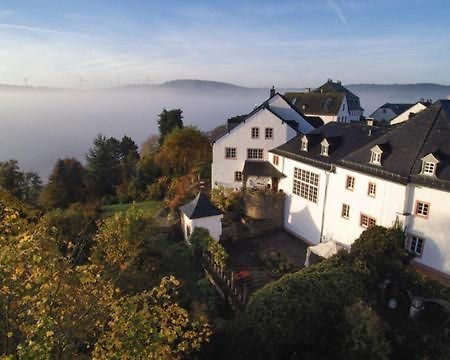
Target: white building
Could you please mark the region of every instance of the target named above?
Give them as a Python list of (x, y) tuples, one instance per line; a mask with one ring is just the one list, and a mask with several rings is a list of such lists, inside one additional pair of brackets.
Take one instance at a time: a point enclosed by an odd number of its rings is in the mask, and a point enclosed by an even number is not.
[(247, 115), (228, 120), (226, 132), (215, 139), (213, 143), (212, 181), (212, 187), (222, 186), (239, 189), (244, 186), (253, 187), (269, 187), (276, 188), (279, 178), (283, 176), (268, 162), (269, 150), (281, 145), (299, 133), (308, 133), (314, 129), (312, 123), (298, 111), (281, 95), (277, 93), (272, 88), (270, 98)]
[(206, 228), (209, 232), (211, 237), (219, 241), (222, 234), (222, 225), (221, 220), (223, 216), (222, 212), (212, 204), (208, 198), (203, 192), (199, 192), (195, 199), (188, 203), (180, 207), (181, 217), (181, 224), (185, 240), (189, 243), (189, 239), (196, 227)]
[(271, 151), (271, 160), (277, 170), (286, 176), (280, 180), (279, 187), (286, 193), (285, 212), (285, 229), (313, 244), (330, 240), (349, 246), (367, 228), (374, 225), (391, 226), (398, 220), (403, 224), (407, 235), (407, 249), (417, 255), (414, 261), (417, 265), (450, 278), (450, 168), (450, 100), (441, 100), (407, 121), (397, 126), (376, 128), (361, 124), (330, 123), (306, 135), (300, 135)]
[(432, 102), (420, 101), (415, 104), (395, 117), (391, 120), (390, 121), (390, 125), (393, 125), (401, 123), (407, 121), (408, 119), (422, 111), (432, 104), (430, 103)]
[(360, 120), (363, 114), (363, 110), (360, 105), (359, 97), (354, 94), (344, 87), (340, 81), (335, 82), (329, 80), (324, 84), (316, 89), (301, 93), (290, 92), (285, 94), (286, 98), (300, 111), (307, 116), (320, 118), (325, 124), (334, 121), (348, 123)]

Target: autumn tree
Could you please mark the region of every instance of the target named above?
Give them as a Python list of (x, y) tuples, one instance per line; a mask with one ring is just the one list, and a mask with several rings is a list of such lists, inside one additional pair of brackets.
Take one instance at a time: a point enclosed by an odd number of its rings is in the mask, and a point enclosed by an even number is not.
[(158, 125), (160, 134), (159, 142), (161, 145), (164, 141), (166, 136), (174, 130), (183, 128), (183, 118), (181, 109), (175, 109), (169, 110), (163, 109), (161, 113), (157, 116), (159, 117), (158, 121)]
[(208, 139), (204, 134), (194, 127), (189, 127), (181, 129), (176, 129), (167, 135), (155, 159), (157, 164), (159, 165), (165, 174), (172, 175), (182, 175), (186, 174), (197, 167), (202, 164), (209, 164), (211, 160), (211, 147)]
[(46, 209), (59, 208), (65, 208), (74, 203), (85, 201), (86, 193), (85, 185), (83, 180), (84, 176), (84, 169), (82, 164), (74, 158), (66, 158), (62, 159), (58, 159), (49, 177), (49, 181), (40, 195), (40, 202)]
[(94, 246), (92, 252), (92, 258), (93, 262), (102, 268), (105, 277), (112, 280), (114, 283), (126, 292), (134, 292), (145, 289), (149, 287), (150, 282), (154, 280), (154, 268), (158, 263), (158, 259), (153, 256), (153, 240), (156, 235), (155, 228), (152, 218), (146, 216), (142, 210), (132, 205), (126, 212), (117, 213), (101, 222), (97, 233), (94, 239)]
[(180, 284), (173, 276), (163, 278), (160, 285), (149, 291), (145, 291), (136, 295), (125, 297), (113, 305), (111, 319), (108, 324), (108, 329), (95, 345), (93, 356), (96, 359), (182, 359), (193, 352), (198, 350), (207, 341), (212, 331), (203, 317), (195, 320), (190, 317), (188, 312), (177, 304), (177, 288)]

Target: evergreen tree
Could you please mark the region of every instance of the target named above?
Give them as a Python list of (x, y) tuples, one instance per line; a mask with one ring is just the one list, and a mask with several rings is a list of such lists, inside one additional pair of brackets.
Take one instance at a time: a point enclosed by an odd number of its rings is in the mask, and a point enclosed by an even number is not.
[(159, 115), (158, 123), (160, 135), (159, 141), (161, 145), (164, 142), (165, 136), (177, 128), (182, 129), (183, 127), (183, 118), (181, 109), (176, 109), (168, 110), (164, 109)]

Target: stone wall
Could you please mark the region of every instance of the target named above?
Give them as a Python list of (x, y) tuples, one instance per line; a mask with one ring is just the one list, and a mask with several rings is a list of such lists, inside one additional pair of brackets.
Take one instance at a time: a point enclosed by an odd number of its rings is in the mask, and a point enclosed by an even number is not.
[(271, 191), (259, 191), (245, 191), (243, 197), (245, 215), (254, 219), (266, 219), (271, 220), (279, 227), (283, 227), (284, 221), (284, 204), (285, 194), (281, 192), (276, 193)]

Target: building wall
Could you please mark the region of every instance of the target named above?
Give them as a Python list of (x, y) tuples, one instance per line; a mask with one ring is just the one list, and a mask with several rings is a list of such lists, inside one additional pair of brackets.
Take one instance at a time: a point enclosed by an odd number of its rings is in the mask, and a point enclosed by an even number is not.
[[(407, 226), (406, 230), (408, 234), (418, 236), (425, 240), (422, 255), (421, 257), (416, 257), (414, 261), (425, 266), (433, 268), (450, 276), (450, 214), (449, 210), (450, 198), (450, 193), (445, 191), (438, 190), (412, 184), (408, 184), (408, 197), (406, 205), (407, 211), (411, 214), (407, 220)], [(431, 204), (430, 205), (428, 218), (421, 217), (415, 214), (415, 206), (417, 200)]]
[(388, 122), (395, 117), (396, 117), (396, 115), (391, 109), (387, 108), (382, 108), (380, 107), (371, 114), (370, 117), (377, 121), (381, 121)]
[[(213, 145), (212, 182), (213, 187), (223, 186), (234, 188), (241, 188), (243, 183), (234, 181), (234, 177), (235, 171), (242, 171), (247, 157), (247, 148), (263, 148), (263, 160), (268, 160), (269, 156), (268, 151), (286, 142), (298, 134), (297, 132), (269, 111), (265, 109), (263, 109), (244, 122), (240, 124), (227, 135), (217, 140)], [(225, 147), (236, 147), (236, 159), (225, 159)], [(251, 128), (259, 127), (259, 139), (252, 139), (251, 134)], [(265, 128), (273, 128), (273, 139), (265, 139)]]
[(311, 113), (304, 113), (308, 116), (317, 116), (321, 118), (323, 120), (324, 124), (326, 124), (333, 121), (337, 122), (341, 122), (348, 123), (351, 121), (349, 114), (347, 100), (345, 96), (340, 106), (337, 114), (330, 115), (326, 115)]
[[(401, 184), (392, 182), (379, 178), (343, 168), (337, 167), (331, 177), (328, 189), (328, 193), (325, 216), (323, 236), (323, 240), (332, 240), (347, 245), (351, 245), (360, 235), (366, 229), (360, 225), (361, 213), (376, 219), (376, 225), (388, 227), (393, 225), (397, 217), (400, 221), (404, 220), (401, 215), (404, 211), (404, 205), (406, 186)], [(347, 176), (354, 176), (355, 181), (353, 190), (346, 189)], [(350, 213), (348, 218), (342, 217), (342, 204), (346, 204), (350, 206)], [(375, 184), (376, 188), (376, 192), (374, 197), (368, 195), (369, 182)]]
[(182, 216), (182, 224), (184, 236), (186, 241), (189, 241), (190, 236), (196, 227), (202, 227), (208, 229), (209, 232), (212, 238), (219, 240), (222, 233), (222, 225), (221, 220), (224, 215), (220, 215), (194, 219), (189, 219), (184, 213)]
[(404, 112), (395, 117), (390, 121), (390, 125), (392, 125), (404, 122), (408, 120), (410, 116), (410, 112), (416, 114), (420, 112), (425, 109), (426, 109), (426, 106), (421, 103), (418, 103), (413, 106)]
[[(287, 176), (279, 182), (279, 189), (285, 193), (284, 218), (284, 225), (287, 230), (301, 237), (311, 244), (319, 244), (322, 221), (322, 216), (325, 193), (327, 175), (325, 171), (284, 157), (277, 168)], [(319, 183), (318, 200), (316, 204), (293, 193), (294, 167), (313, 172), (319, 175)]]

